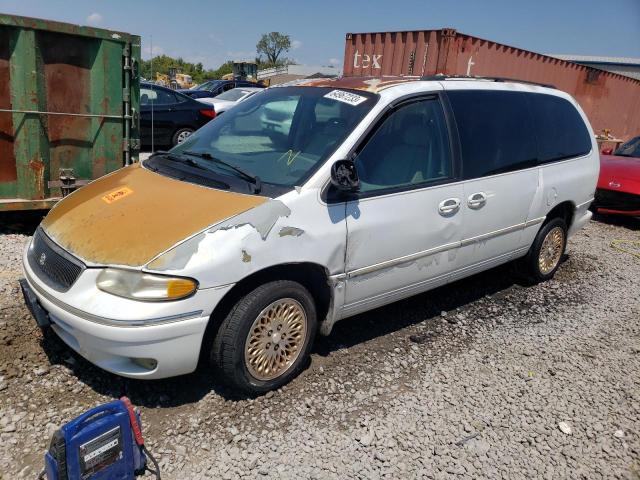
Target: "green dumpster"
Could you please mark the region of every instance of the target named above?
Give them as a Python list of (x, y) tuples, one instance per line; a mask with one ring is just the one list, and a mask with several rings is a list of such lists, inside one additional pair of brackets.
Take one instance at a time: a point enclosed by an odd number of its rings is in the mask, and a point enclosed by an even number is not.
[(26, 17), (0, 14), (0, 211), (49, 208), (62, 197), (92, 180), (137, 160), (139, 148), (139, 91), (140, 37), (120, 32)]

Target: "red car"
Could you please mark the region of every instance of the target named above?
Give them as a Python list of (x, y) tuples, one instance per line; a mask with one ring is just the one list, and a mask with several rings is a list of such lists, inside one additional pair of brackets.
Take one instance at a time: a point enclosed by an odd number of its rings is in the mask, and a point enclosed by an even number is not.
[(618, 214), (630, 216), (640, 216), (640, 135), (622, 145), (611, 155), (601, 154), (601, 168), (594, 201), (594, 208), (598, 213), (607, 214)]

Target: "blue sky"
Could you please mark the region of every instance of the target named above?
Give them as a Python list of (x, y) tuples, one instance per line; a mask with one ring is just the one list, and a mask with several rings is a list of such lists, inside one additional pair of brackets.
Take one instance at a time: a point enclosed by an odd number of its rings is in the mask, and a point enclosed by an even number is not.
[(0, 12), (44, 18), (116, 29), (141, 35), (143, 39), (143, 56), (148, 59), (150, 39), (153, 35), (154, 52), (177, 56), (214, 68), (228, 59), (254, 58), (255, 45), (262, 32), (279, 31), (291, 35), (294, 47), (288, 56), (303, 64), (317, 65), (342, 64), (344, 49), (344, 34), (350, 32), (426, 29), (451, 27), (468, 34), (543, 53), (567, 53), (589, 55), (640, 57), (640, 0), (384, 0), (261, 1), (149, 0), (0, 0)]

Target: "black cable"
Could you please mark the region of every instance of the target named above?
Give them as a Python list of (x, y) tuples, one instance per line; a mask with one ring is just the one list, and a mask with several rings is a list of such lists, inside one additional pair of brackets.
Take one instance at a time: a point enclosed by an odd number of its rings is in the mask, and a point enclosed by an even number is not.
[(160, 470), (159, 467), (158, 463), (154, 457), (146, 447), (145, 445), (141, 445), (144, 452), (149, 458), (154, 465), (155, 469), (155, 471), (148, 469), (151, 472), (155, 474), (157, 480), (161, 480)]

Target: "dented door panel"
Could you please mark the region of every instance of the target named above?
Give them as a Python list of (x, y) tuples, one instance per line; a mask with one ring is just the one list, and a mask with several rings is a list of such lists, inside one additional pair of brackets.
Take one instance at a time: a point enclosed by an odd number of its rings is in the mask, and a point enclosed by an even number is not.
[(446, 283), (449, 274), (456, 266), (461, 237), (462, 216), (457, 212), (445, 215), (439, 213), (439, 204), (447, 199), (462, 198), (463, 188), (460, 183), (446, 185), (359, 200), (347, 205), (347, 223), (348, 233), (346, 266), (347, 288), (344, 315), (348, 316)]
[[(471, 180), (464, 182), (464, 200), (462, 210), (464, 223), (461, 249), (455, 278), (461, 278), (492, 267), (510, 260), (514, 252), (529, 248), (531, 240), (523, 235), (528, 221), (530, 226), (539, 226), (543, 218), (527, 218), (538, 187), (538, 167), (510, 173)], [(484, 203), (473, 205), (473, 199), (480, 193), (485, 197)]]

